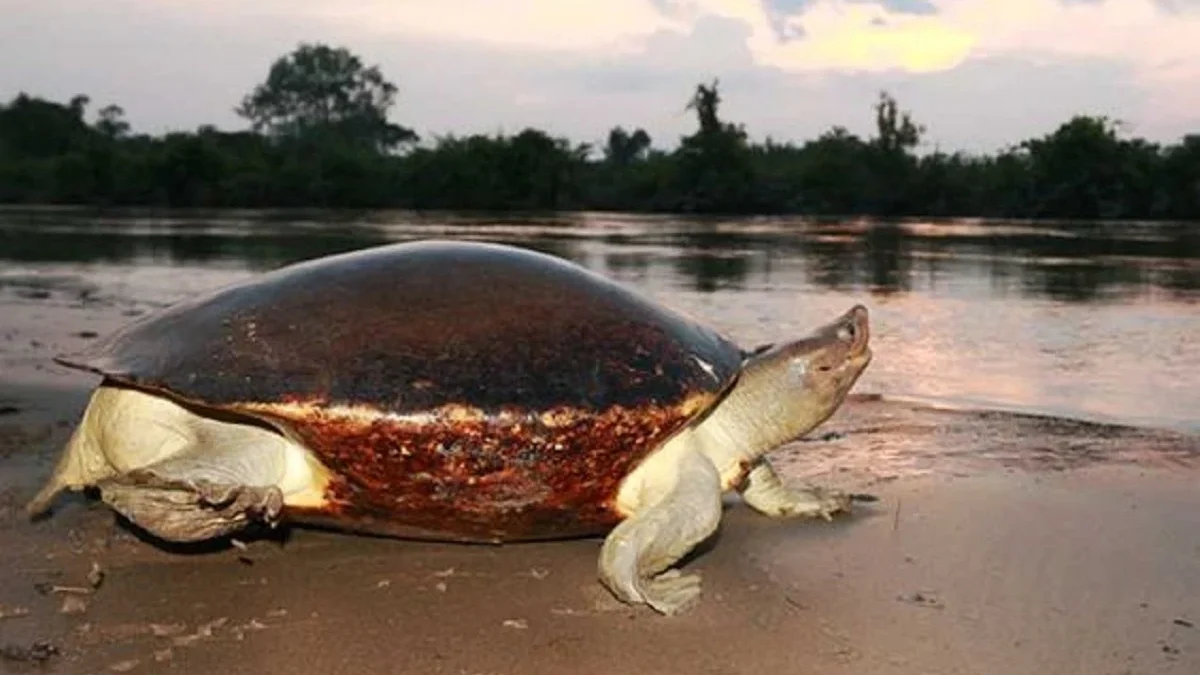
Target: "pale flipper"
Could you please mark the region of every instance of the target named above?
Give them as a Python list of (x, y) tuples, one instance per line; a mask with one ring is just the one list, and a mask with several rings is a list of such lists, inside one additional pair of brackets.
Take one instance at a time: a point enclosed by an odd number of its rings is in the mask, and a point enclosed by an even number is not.
[(308, 504), (320, 501), (320, 482), (305, 452), (280, 433), (245, 420), (221, 419), (197, 413), (168, 399), (132, 389), (102, 385), (95, 393), (52, 476), (27, 508), (32, 515), (45, 510), (59, 491), (97, 487), (103, 500), (136, 525), (167, 541), (191, 542), (229, 534), (255, 521), (275, 523), (287, 498), (289, 503)]
[[(136, 525), (162, 539), (178, 542), (193, 542), (232, 534), (255, 522), (275, 526), (284, 505), (284, 495), (277, 483), (281, 477), (284, 460), (283, 448), (246, 435), (230, 435), (226, 444), (195, 446), (181, 455), (98, 483), (102, 500)], [(245, 441), (261, 441), (248, 448)]]
[(602, 548), (599, 564), (600, 579), (620, 600), (632, 604), (644, 603), (663, 614), (675, 614), (688, 610), (699, 598), (701, 590), (700, 576), (667, 569), (715, 532), (719, 525), (722, 509), (719, 474), (710, 460), (700, 453), (683, 453), (671, 472), (665, 472), (649, 477), (641, 489), (642, 505), (608, 535)]
[(844, 492), (811, 486), (804, 488), (787, 487), (767, 459), (763, 457), (758, 459), (746, 477), (744, 485), (740, 491), (743, 501), (757, 511), (771, 517), (819, 517), (828, 520), (837, 512), (848, 511), (853, 496)]

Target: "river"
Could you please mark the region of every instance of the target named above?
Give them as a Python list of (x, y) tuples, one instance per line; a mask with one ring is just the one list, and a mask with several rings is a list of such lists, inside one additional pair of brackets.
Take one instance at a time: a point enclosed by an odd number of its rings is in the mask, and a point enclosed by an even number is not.
[[(521, 215), (291, 213), (224, 212), (157, 215), (144, 212), (103, 213), (53, 209), (0, 211), (0, 297), (28, 298), (36, 287), (70, 282), (93, 296), (119, 297), (152, 308), (290, 262), (382, 243), (432, 237), (477, 239), (518, 244), (573, 260), (708, 321), (746, 346), (793, 337), (861, 301), (872, 310), (875, 359), (856, 390), (948, 406), (1010, 410), (1200, 432), (1200, 223), (1087, 223), (776, 218), (704, 218), (610, 214)], [(34, 304), (7, 305), (0, 327)]]

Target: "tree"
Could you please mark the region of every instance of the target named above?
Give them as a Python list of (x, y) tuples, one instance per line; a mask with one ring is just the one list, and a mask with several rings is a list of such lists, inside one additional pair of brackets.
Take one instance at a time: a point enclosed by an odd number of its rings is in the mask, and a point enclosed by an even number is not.
[(715, 79), (710, 85), (699, 84), (685, 109), (696, 111), (698, 128), (694, 134), (684, 137), (676, 154), (679, 162), (678, 174), (682, 201), (677, 207), (685, 211), (712, 212), (742, 211), (753, 208), (754, 176), (745, 130), (739, 125), (721, 122), (719, 115), (720, 96)]
[(76, 95), (65, 105), (20, 93), (6, 106), (0, 106), (0, 151), (20, 158), (48, 158), (62, 155), (78, 150), (86, 144), (90, 131), (83, 117), (89, 97)]
[(871, 141), (868, 158), (874, 182), (871, 191), (876, 197), (871, 205), (871, 211), (887, 215), (902, 213), (911, 209), (909, 194), (911, 183), (916, 174), (917, 162), (911, 151), (917, 147), (925, 130), (923, 126), (914, 123), (909, 112), (901, 112), (895, 99), (886, 92), (881, 92), (874, 107), (877, 134)]
[(95, 127), (103, 136), (114, 140), (124, 136), (130, 131), (130, 125), (124, 118), (124, 109), (117, 105), (111, 104), (101, 109), (98, 114), (98, 118)]
[(1106, 117), (1077, 115), (1043, 138), (1027, 140), (1020, 145), (1029, 154), (1035, 201), (1031, 206), (1037, 215), (1057, 217), (1088, 218), (1107, 218), (1120, 216), (1121, 197), (1127, 190), (1128, 181), (1122, 170), (1127, 154), (1125, 145), (1118, 136), (1119, 123)]
[(798, 189), (803, 206), (818, 213), (835, 214), (847, 214), (860, 211), (865, 197), (863, 187), (870, 183), (870, 168), (864, 160), (868, 146), (862, 139), (840, 126), (835, 126), (816, 139), (806, 142), (801, 149), (802, 159), (796, 172), (801, 183)]
[(924, 126), (914, 123), (909, 112), (900, 112), (896, 101), (888, 92), (881, 92), (875, 108), (877, 136), (873, 141), (882, 149), (889, 152), (902, 153), (913, 149), (919, 145), (922, 136), (926, 130)]
[(719, 92), (719, 80), (714, 80), (711, 85), (699, 84), (685, 109), (694, 110), (697, 114), (700, 133), (715, 133), (721, 131), (721, 124), (717, 114), (721, 100)]
[(388, 112), (394, 104), (397, 88), (383, 76), (378, 66), (366, 67), (360, 59), (346, 49), (319, 44), (302, 43), (297, 49), (275, 61), (269, 71), (267, 79), (246, 96), (235, 110), (237, 114), (250, 121), (254, 130), (280, 139), (328, 139), (385, 152), (418, 138), (415, 132), (388, 121)]
[[(278, 62), (273, 77), (242, 107), (259, 117), (256, 130), (225, 131), (206, 125), (191, 131), (155, 135), (132, 132), (119, 105), (107, 105), (88, 123), (90, 99), (82, 94), (60, 102), (20, 93), (0, 105), (0, 202), (201, 207), (391, 207), (425, 209), (571, 209), (890, 216), (973, 216), (1200, 220), (1200, 134), (1163, 144), (1129, 136), (1119, 122), (1080, 114), (1046, 134), (989, 155), (939, 152), (916, 154), (924, 130), (885, 91), (873, 105), (875, 128), (870, 138), (856, 136), (840, 125), (805, 143), (750, 142), (742, 125), (723, 120), (718, 82), (699, 84), (685, 103), (698, 125), (672, 150), (652, 149), (649, 134), (637, 127), (612, 127), (596, 159), (590, 148), (533, 127), (509, 134), (446, 137), (400, 155), (386, 152), (386, 114), (395, 90), (343, 50), (311, 46)], [(866, 240), (875, 282), (882, 288), (894, 285), (895, 230), (879, 230)], [(739, 264), (708, 261), (687, 269), (706, 280), (738, 278)], [(1163, 246), (1173, 254), (1196, 257), (1196, 225), (1180, 224), (1181, 240)]]
[(617, 126), (610, 130), (604, 152), (606, 161), (619, 166), (624, 166), (638, 160), (645, 159), (651, 145), (651, 139), (647, 132), (639, 127), (631, 133), (626, 131), (623, 127)]
[(1200, 220), (1200, 134), (1188, 134), (1179, 143), (1167, 149), (1163, 158), (1163, 173), (1165, 178), (1168, 203), (1161, 208), (1165, 215), (1172, 218)]

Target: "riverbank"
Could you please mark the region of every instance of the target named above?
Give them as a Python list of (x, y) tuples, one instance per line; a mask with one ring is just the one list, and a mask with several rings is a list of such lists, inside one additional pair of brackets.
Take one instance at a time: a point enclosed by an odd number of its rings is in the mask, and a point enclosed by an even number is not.
[(922, 673), (1194, 673), (1200, 670), (1200, 496), (1200, 439), (1185, 434), (1006, 413), (948, 410), (857, 395), (810, 440), (779, 451), (777, 464), (790, 481), (812, 480), (875, 494), (881, 499), (831, 523), (770, 521), (731, 499), (720, 535), (687, 566), (705, 575), (705, 599), (693, 613), (670, 619), (615, 603), (594, 579), (598, 539), (495, 547), (427, 544), (299, 529), (240, 548), (187, 552), (159, 549), (116, 522), (109, 510), (79, 497), (62, 499), (52, 518), (30, 523), (20, 508), (45, 478), (96, 379), (53, 366), (50, 355), (70, 350), (152, 308), (72, 287), (45, 304), (35, 296), (7, 296), (0, 346), (0, 523), (0, 672), (31, 672), (43, 658), (55, 673), (261, 672), (268, 670), (334, 673), (720, 673), (807, 672), (904, 675)]

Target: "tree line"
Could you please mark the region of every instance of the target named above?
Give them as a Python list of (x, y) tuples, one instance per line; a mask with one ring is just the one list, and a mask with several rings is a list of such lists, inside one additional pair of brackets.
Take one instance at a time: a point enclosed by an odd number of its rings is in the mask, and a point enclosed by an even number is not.
[(155, 136), (133, 131), (118, 105), (107, 105), (90, 115), (90, 99), (82, 94), (62, 103), (20, 93), (0, 107), (0, 203), (186, 207), (322, 207), (487, 210), (606, 210), (666, 212), (1109, 219), (1200, 219), (1200, 133), (1165, 145), (1123, 135), (1120, 123), (1103, 116), (1077, 115), (1042, 137), (1026, 140), (992, 155), (946, 152), (918, 153), (926, 130), (885, 91), (873, 107), (875, 131), (865, 139), (838, 125), (808, 142), (751, 142), (744, 126), (722, 118), (719, 82), (699, 83), (686, 104), (697, 126), (672, 149), (658, 148), (644, 129), (614, 126), (598, 147), (527, 128), (515, 134), (446, 135), (423, 141), (415, 130), (390, 122), (398, 88), (346, 48), (306, 43), (273, 62), (265, 79), (235, 107), (250, 129), (230, 132), (212, 126)]

